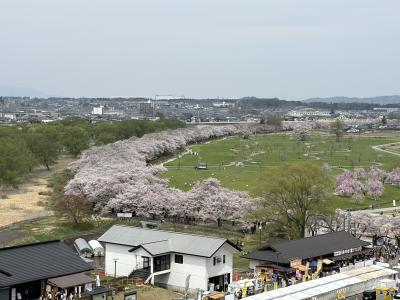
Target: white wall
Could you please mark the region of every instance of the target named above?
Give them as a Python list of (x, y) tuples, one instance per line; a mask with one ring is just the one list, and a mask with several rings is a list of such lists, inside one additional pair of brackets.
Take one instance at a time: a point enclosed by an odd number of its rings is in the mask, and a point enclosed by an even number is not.
[(107, 243), (105, 245), (105, 271), (107, 275), (114, 276), (114, 268), (115, 266), (113, 258), (118, 258), (117, 265), (117, 276), (127, 276), (133, 271), (136, 266), (136, 257), (133, 253), (127, 252), (133, 247), (129, 246), (119, 245)]
[(171, 254), (171, 272), (168, 274), (157, 276), (155, 276), (155, 283), (159, 283), (165, 285), (173, 287), (178, 287), (185, 288), (185, 281), (188, 274), (191, 274), (189, 286), (190, 289), (198, 289), (206, 290), (207, 286), (207, 282), (206, 263), (207, 258), (182, 254), (183, 258), (183, 264), (179, 264), (175, 263), (175, 254)]
[[(207, 259), (207, 278), (213, 277), (221, 275), (228, 273), (230, 274), (230, 279), (232, 282), (233, 270), (233, 253), (237, 251), (231, 246), (230, 245), (225, 243), (212, 257)], [(213, 262), (213, 257), (218, 257), (219, 255), (221, 258), (221, 262), (216, 264), (214, 267)], [(224, 265), (222, 258), (224, 254), (225, 256), (225, 263)]]
[[(175, 263), (175, 254), (171, 254), (171, 265), (169, 274), (155, 276), (154, 281), (163, 285), (174, 287), (180, 287), (184, 288), (187, 275), (191, 273), (189, 288), (207, 290), (208, 286), (208, 278), (229, 273), (232, 281), (233, 259), (233, 254), (236, 250), (226, 243), (210, 258), (195, 256), (183, 254), (183, 264), (179, 264)], [(117, 265), (117, 276), (128, 276), (136, 267), (136, 262), (143, 256), (147, 256), (151, 257), (151, 255), (141, 248), (138, 249), (133, 252), (128, 252), (132, 247), (130, 246), (118, 245), (106, 243), (105, 248), (105, 273), (112, 276), (114, 275), (114, 258), (118, 258)], [(221, 260), (223, 255), (227, 256), (224, 265), (222, 261), (214, 266), (213, 261), (213, 256), (221, 256)]]
[[(208, 290), (208, 278), (229, 273), (232, 282), (233, 270), (233, 253), (237, 251), (232, 246), (225, 244), (210, 258), (187, 255), (183, 255), (183, 264), (179, 264), (175, 263), (175, 254), (171, 254), (171, 273), (162, 275), (155, 276), (155, 282), (164, 285), (172, 287), (184, 287), (187, 274), (191, 274), (189, 286), (190, 289), (195, 289)], [(213, 256), (221, 256), (221, 262), (213, 266)], [(225, 265), (222, 261), (222, 255), (225, 255)]]

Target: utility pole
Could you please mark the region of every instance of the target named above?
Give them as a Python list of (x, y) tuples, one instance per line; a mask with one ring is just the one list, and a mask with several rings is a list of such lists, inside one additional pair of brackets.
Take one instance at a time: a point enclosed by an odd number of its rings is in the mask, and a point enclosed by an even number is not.
[(114, 278), (116, 278), (117, 274), (117, 264), (118, 258), (113, 258), (114, 264)]

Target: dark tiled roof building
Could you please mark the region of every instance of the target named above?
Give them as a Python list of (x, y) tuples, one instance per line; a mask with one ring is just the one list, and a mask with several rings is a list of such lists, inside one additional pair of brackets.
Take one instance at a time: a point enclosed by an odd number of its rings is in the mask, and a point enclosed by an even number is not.
[(92, 268), (70, 248), (61, 241), (51, 241), (47, 242), (4, 248), (0, 249), (0, 299), (13, 299), (18, 293), (23, 295), (23, 299), (34, 299), (39, 297), (46, 285), (48, 279), (90, 271)]
[(292, 259), (308, 259), (322, 257), (342, 257), (346, 255), (362, 251), (363, 248), (371, 244), (369, 243), (358, 239), (346, 231), (341, 231), (295, 240), (290, 240), (272, 244), (264, 248), (264, 249), (252, 252), (244, 256), (246, 258), (284, 264), (289, 264)]

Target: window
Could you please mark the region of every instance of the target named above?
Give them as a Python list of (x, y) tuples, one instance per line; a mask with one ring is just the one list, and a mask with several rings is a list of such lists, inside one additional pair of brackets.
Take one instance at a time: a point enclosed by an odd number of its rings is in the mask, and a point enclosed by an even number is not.
[(161, 256), (155, 257), (153, 259), (153, 268), (154, 272), (157, 272), (170, 269), (170, 255), (165, 255)]
[(181, 255), (175, 254), (175, 263), (179, 264), (183, 264), (183, 256)]
[(222, 262), (225, 263), (225, 256), (224, 254), (221, 258), (221, 256), (217, 256), (213, 257), (213, 265), (216, 266), (214, 265), (218, 264)]

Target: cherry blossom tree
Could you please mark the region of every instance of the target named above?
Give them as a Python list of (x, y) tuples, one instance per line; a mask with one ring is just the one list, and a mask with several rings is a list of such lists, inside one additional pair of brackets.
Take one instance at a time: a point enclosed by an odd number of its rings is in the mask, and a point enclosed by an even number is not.
[(387, 173), (383, 170), (379, 168), (375, 167), (371, 167), (368, 172), (368, 176), (371, 178), (381, 181), (383, 183), (384, 183), (387, 177)]
[(296, 140), (300, 141), (304, 141), (307, 140), (310, 134), (310, 131), (312, 128), (311, 124), (307, 123), (300, 123), (293, 128), (293, 136)]
[(396, 216), (380, 214), (375, 214), (365, 211), (356, 211), (349, 213), (342, 210), (337, 210), (335, 219), (337, 226), (338, 230), (342, 230), (344, 227), (343, 222), (349, 222), (350, 224), (352, 233), (359, 237), (363, 236), (366, 237), (370, 237), (383, 236), (391, 238), (395, 238), (399, 241), (400, 233), (400, 216)]
[(400, 167), (396, 167), (398, 168), (395, 168), (390, 172), (387, 174), (387, 178), (390, 183), (395, 186), (400, 187)]
[(220, 226), (224, 220), (234, 221), (242, 218), (249, 212), (252, 207), (252, 203), (247, 193), (222, 188), (218, 179), (210, 178), (196, 184), (190, 192), (190, 197), (193, 203), (196, 203), (199, 215), (205, 221), (210, 220), (214, 221)]
[(356, 172), (348, 171), (344, 171), (343, 173), (336, 177), (336, 187), (335, 192), (340, 196), (348, 197), (352, 197), (355, 194), (359, 193), (362, 189), (362, 185), (357, 179), (357, 174)]
[(335, 190), (336, 193), (341, 196), (350, 197), (357, 193), (359, 193), (362, 189), (362, 187), (359, 181), (358, 181), (353, 178), (350, 177), (346, 179), (341, 181), (342, 182), (338, 185), (337, 186)]
[(364, 198), (362, 194), (367, 195), (375, 200), (375, 201), (383, 195), (384, 191), (384, 184), (386, 180), (391, 181), (391, 177), (395, 178), (396, 171), (387, 173), (383, 170), (375, 167), (371, 167), (367, 173), (363, 168), (355, 168), (354, 171), (345, 171), (336, 178), (336, 186), (335, 191), (338, 195), (346, 197), (353, 197), (356, 203), (360, 203)]
[(368, 196), (369, 196), (375, 200), (375, 201), (384, 194), (384, 187), (382, 182), (377, 179), (371, 178), (372, 179), (368, 179), (365, 185), (365, 190)]
[(367, 174), (364, 168), (358, 167), (359, 168), (354, 168), (354, 171), (353, 171), (357, 179), (365, 179), (367, 176)]
[[(210, 139), (245, 133), (252, 133), (256, 131), (253, 124), (248, 126), (206, 126), (192, 127), (147, 134), (140, 138), (135, 137), (99, 147), (95, 147), (82, 153), (81, 158), (70, 165), (75, 174), (73, 179), (69, 181), (65, 188), (65, 194), (78, 196), (88, 201), (95, 211), (102, 214), (109, 214), (115, 212), (133, 212), (137, 215), (149, 218), (200, 218), (204, 220), (215, 220), (219, 225), (222, 220), (233, 220), (243, 216), (244, 209), (250, 206), (251, 198), (245, 193), (233, 191), (223, 188), (213, 179), (196, 185), (194, 191), (185, 192), (168, 187), (168, 181), (157, 176), (157, 174), (166, 170), (163, 166), (150, 164), (153, 160), (162, 156), (180, 151), (190, 144), (204, 141)], [(209, 195), (211, 198), (198, 198), (202, 195)]]

